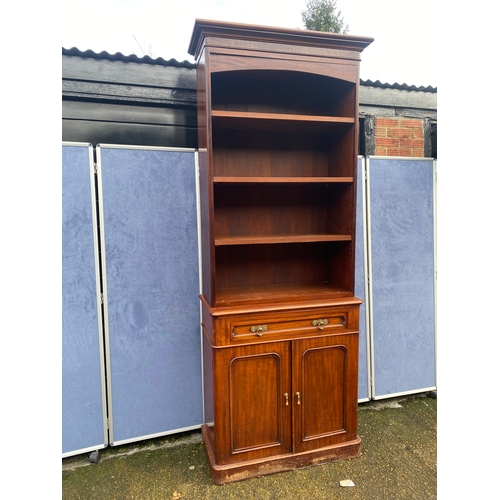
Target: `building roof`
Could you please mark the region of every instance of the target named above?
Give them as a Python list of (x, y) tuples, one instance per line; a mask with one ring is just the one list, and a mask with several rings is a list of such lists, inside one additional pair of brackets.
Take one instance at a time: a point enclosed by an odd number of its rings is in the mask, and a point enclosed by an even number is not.
[[(125, 55), (119, 52), (112, 54), (105, 51), (98, 53), (91, 50), (82, 51), (74, 47), (70, 49), (62, 48), (62, 55), (96, 59), (104, 59), (114, 61), (130, 62), (134, 63), (155, 65), (179, 67), (190, 69), (195, 69), (196, 65), (188, 60), (180, 61), (172, 58), (168, 60), (161, 58), (152, 58), (149, 56), (140, 57), (134, 54), (130, 55)], [(364, 80), (360, 80), (360, 85), (368, 87), (422, 92), (437, 93), (437, 87), (427, 86), (428, 87), (396, 83), (385, 83), (380, 81)]]

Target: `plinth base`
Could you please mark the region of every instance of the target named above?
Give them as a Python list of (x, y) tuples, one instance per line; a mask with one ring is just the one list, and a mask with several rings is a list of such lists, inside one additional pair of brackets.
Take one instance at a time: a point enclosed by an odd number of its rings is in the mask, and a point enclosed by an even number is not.
[(355, 440), (329, 447), (323, 448), (308, 452), (283, 455), (261, 459), (222, 465), (215, 464), (215, 459), (213, 435), (205, 424), (201, 429), (208, 457), (212, 479), (215, 484), (223, 484), (276, 473), (347, 459), (359, 457), (361, 453), (360, 447), (361, 441), (359, 437)]

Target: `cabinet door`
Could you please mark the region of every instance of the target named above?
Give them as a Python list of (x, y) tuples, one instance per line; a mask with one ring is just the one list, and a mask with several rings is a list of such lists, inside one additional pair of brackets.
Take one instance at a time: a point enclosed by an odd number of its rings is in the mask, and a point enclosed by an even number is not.
[(291, 399), (289, 394), (291, 383), (290, 369), (291, 347), (290, 342), (283, 342), (216, 350), (215, 355), (215, 378), (216, 392), (219, 396), (216, 404), (215, 433), (217, 437), (216, 456), (218, 464), (262, 458), (291, 452)]
[(347, 334), (328, 337), (293, 341), (293, 396), (294, 418), (294, 438), (295, 452), (302, 452), (346, 442), (357, 438), (357, 378), (358, 334)]

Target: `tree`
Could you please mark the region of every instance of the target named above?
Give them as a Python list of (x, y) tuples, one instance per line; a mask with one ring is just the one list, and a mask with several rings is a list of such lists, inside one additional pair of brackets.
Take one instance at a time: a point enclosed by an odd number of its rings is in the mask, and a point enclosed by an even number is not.
[(136, 42), (139, 46), (142, 52), (143, 57), (144, 56), (149, 56), (154, 59), (154, 52), (153, 47), (151, 42), (149, 41), (146, 48), (146, 42), (141, 46), (135, 35), (132, 35)]
[(346, 34), (350, 27), (344, 23), (344, 19), (341, 15), (340, 9), (337, 9), (337, 0), (307, 0), (305, 10), (301, 12), (302, 19), (305, 29), (310, 30)]

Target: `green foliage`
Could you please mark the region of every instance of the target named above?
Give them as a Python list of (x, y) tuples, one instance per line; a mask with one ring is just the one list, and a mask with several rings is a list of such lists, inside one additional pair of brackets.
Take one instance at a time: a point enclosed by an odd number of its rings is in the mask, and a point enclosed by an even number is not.
[(344, 19), (341, 15), (341, 11), (337, 7), (337, 0), (307, 0), (305, 10), (301, 12), (302, 19), (305, 29), (310, 30), (346, 34), (350, 27), (344, 23)]

